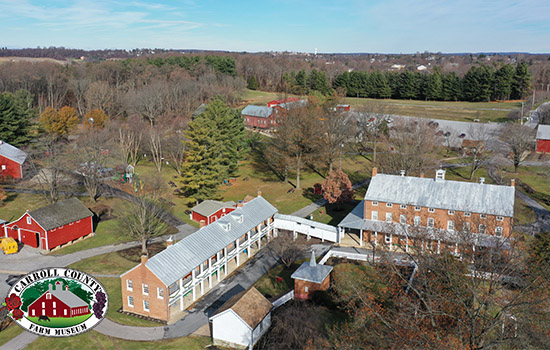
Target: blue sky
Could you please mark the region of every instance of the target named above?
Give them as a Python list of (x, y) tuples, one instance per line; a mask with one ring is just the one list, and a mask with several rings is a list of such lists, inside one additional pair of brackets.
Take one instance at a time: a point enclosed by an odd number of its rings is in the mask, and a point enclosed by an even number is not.
[(244, 1), (234, 0), (125, 1), (121, 0), (67, 1), (45, 0), (0, 0), (0, 45), (15, 48), (45, 46), (59, 46), (88, 49), (119, 48), (129, 49), (140, 47), (153, 48), (208, 49), (239, 51), (291, 51), (312, 52), (316, 48), (321, 52), (379, 52), (383, 53), (446, 52), (488, 52), (519, 51), (545, 53), (550, 52), (550, 1), (474, 0), (416, 0), (335, 0), (331, 1), (289, 0)]

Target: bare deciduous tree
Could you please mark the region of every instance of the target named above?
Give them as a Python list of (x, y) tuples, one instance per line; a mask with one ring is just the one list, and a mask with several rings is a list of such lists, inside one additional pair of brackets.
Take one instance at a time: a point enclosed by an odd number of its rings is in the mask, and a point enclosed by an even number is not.
[(163, 144), (162, 140), (164, 137), (163, 132), (158, 128), (150, 128), (148, 134), (148, 142), (149, 150), (151, 154), (152, 160), (158, 172), (160, 173), (162, 169), (163, 157), (163, 150), (162, 146)]
[(46, 200), (50, 203), (56, 203), (60, 198), (60, 193), (63, 180), (63, 173), (67, 170), (65, 147), (54, 138), (56, 137), (46, 136), (36, 144), (37, 147), (31, 152), (28, 163), (32, 173), (36, 175), (34, 178), (39, 186), (44, 192)]
[(116, 135), (123, 162), (135, 166), (141, 158), (141, 154), (140, 151), (142, 146), (143, 130), (143, 124), (139, 118), (132, 118), (125, 124), (120, 124), (115, 127)]
[(298, 235), (294, 237), (292, 232), (284, 231), (279, 231), (278, 236), (271, 241), (268, 246), (273, 255), (277, 258), (288, 268), (298, 259), (302, 257), (305, 253), (307, 248), (305, 237)]
[(490, 159), (491, 159), (492, 153), (489, 147), (490, 142), (494, 139), (489, 130), (483, 125), (476, 126), (470, 126), (468, 130), (468, 135), (470, 135), (471, 140), (469, 140), (468, 148), (463, 146), (463, 152), (462, 156), (471, 163), (470, 168), (470, 174), (469, 179), (472, 179), (476, 171), (482, 167), (487, 166)]
[(373, 156), (372, 161), (376, 163), (378, 144), (389, 134), (388, 121), (392, 113), (392, 109), (389, 104), (381, 103), (371, 103), (363, 106), (355, 113), (356, 117), (356, 126), (357, 130), (356, 139), (360, 154), (363, 154), (372, 148)]
[(533, 149), (534, 143), (534, 139), (533, 130), (528, 127), (510, 123), (506, 125), (502, 135), (502, 139), (509, 147), (507, 155), (511, 158), (514, 166), (515, 172), (517, 172), (520, 165), (526, 158)]

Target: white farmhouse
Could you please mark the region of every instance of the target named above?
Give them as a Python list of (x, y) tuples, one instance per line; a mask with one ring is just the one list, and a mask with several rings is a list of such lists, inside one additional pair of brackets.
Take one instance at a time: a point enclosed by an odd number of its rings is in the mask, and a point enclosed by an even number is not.
[(267, 300), (259, 291), (253, 287), (230, 298), (210, 319), (213, 341), (214, 345), (245, 349), (246, 348), (252, 349), (254, 345), (270, 326), (271, 322), (271, 315), (272, 303)]

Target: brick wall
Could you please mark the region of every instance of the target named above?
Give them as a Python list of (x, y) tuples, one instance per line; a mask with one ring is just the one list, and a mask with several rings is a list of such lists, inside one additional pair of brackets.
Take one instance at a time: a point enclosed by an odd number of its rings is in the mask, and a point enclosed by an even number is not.
[[(330, 285), (330, 273), (321, 284), (316, 283), (302, 280), (296, 279), (295, 280), (294, 286), (295, 298), (302, 299), (308, 299), (311, 297), (312, 293), (319, 290), (323, 291), (328, 289)], [(305, 290), (306, 287), (308, 287), (308, 291)]]
[[(121, 277), (122, 300), (123, 310), (128, 312), (146, 316), (166, 321), (168, 320), (168, 304), (169, 292), (167, 287), (142, 263)], [(134, 301), (134, 307), (128, 306), (128, 296), (132, 296)], [(163, 289), (163, 299), (158, 298), (157, 288)], [(148, 288), (148, 295), (144, 295), (143, 290), (143, 284), (147, 284)], [(127, 287), (127, 280), (131, 280), (133, 287), (131, 292)], [(144, 311), (144, 301), (149, 301), (149, 311)]]

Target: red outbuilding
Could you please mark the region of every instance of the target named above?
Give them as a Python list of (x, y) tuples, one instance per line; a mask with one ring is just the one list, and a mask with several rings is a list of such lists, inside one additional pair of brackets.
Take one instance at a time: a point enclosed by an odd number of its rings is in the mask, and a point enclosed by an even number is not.
[(16, 147), (9, 144), (1, 140), (0, 141), (0, 180), (5, 179), (12, 179), (10, 178), (21, 179), (23, 176), (23, 165), (27, 157), (27, 153), (24, 152)]
[(537, 143), (536, 146), (536, 152), (543, 153), (550, 153), (550, 125), (539, 125), (537, 130), (536, 139)]
[(278, 125), (279, 121), (278, 109), (269, 107), (249, 105), (245, 107), (241, 113), (242, 116), (245, 120), (246, 125), (253, 128), (269, 129)]
[(213, 222), (230, 213), (236, 209), (236, 203), (233, 201), (223, 202), (212, 200), (205, 200), (196, 206), (192, 208), (191, 219), (195, 221), (200, 223), (202, 220), (207, 225)]
[(292, 102), (300, 101), (301, 100), (297, 97), (289, 97), (285, 99), (281, 99), (270, 101), (267, 103), (267, 107), (274, 107), (286, 104)]
[(18, 241), (35, 248), (39, 248), (48, 251), (56, 247), (69, 242), (93, 233), (93, 229), (92, 212), (87, 208), (76, 198), (71, 198), (32, 211), (28, 211), (17, 220), (4, 226), (4, 236), (13, 238)]
[(33, 317), (47, 316), (48, 318), (53, 317), (61, 317), (68, 318), (90, 314), (89, 305), (75, 294), (68, 290), (68, 285), (63, 290), (63, 284), (58, 280), (53, 288), (51, 283), (48, 290), (32, 303), (28, 306), (28, 316)]

